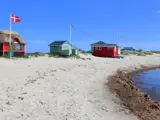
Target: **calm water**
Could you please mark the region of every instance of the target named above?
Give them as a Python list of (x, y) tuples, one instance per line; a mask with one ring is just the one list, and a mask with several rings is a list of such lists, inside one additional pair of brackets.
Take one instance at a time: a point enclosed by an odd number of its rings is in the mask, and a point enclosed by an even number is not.
[(160, 68), (157, 69), (151, 70), (150, 70), (146, 72), (142, 72), (134, 76), (133, 77), (133, 82), (142, 90), (146, 92), (148, 92), (148, 93), (151, 97), (153, 99), (160, 101)]

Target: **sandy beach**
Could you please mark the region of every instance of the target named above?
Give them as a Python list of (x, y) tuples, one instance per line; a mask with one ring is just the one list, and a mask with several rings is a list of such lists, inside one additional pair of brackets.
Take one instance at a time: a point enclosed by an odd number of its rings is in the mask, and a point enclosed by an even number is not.
[(129, 112), (125, 107), (120, 104), (121, 103), (120, 99), (115, 95), (117, 94), (112, 93), (106, 84), (108, 81), (107, 77), (115, 73), (118, 68), (125, 69), (131, 71), (136, 69), (140, 69), (142, 65), (149, 67), (152, 66), (160, 65), (160, 55), (144, 56), (127, 56), (123, 59), (104, 58), (98, 57), (94, 57), (90, 55), (82, 55), (80, 56), (85, 59), (63, 58), (56, 58), (42, 57), (26, 59), (17, 59), (9, 60), (11, 59), (0, 58), (0, 75), (1, 73), (0, 82), (0, 120), (137, 120), (137, 117)]

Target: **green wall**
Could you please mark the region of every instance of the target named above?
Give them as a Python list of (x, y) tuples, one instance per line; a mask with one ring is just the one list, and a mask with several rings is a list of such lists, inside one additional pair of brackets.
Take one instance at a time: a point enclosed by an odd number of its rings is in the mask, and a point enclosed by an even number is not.
[(52, 53), (57, 54), (55, 53), (60, 53), (60, 52), (62, 48), (58, 46), (50, 46), (50, 53)]
[(71, 55), (72, 53), (71, 45), (69, 44), (63, 44), (62, 47), (62, 54), (65, 55)]
[(75, 55), (79, 55), (79, 50), (77, 49), (72, 49), (72, 54)]
[(56, 54), (57, 53), (62, 54), (60, 55), (68, 56), (72, 54), (72, 52), (71, 45), (67, 43), (65, 43), (61, 46), (50, 46), (50, 53)]

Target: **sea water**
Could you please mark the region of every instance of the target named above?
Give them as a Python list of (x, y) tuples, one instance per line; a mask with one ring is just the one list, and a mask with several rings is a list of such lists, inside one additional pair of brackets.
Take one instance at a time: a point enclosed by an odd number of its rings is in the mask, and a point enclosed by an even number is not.
[(143, 91), (148, 93), (152, 99), (154, 99), (160, 101), (160, 68), (152, 70), (151, 70), (144, 72), (139, 73), (133, 76), (132, 76), (134, 84), (138, 87)]

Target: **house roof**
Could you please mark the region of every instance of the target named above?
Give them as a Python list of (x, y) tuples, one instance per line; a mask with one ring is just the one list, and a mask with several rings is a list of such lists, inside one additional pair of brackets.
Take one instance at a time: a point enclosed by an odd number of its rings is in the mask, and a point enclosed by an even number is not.
[(98, 41), (98, 42), (91, 44), (92, 46), (97, 45), (106, 45), (108, 44), (102, 41)]
[(48, 45), (51, 46), (60, 46), (64, 44), (66, 42), (68, 42), (70, 44), (67, 40), (62, 40), (64, 41), (55, 40), (57, 41), (54, 41)]
[(109, 44), (105, 42), (101, 41), (99, 41), (90, 45), (92, 46), (96, 46), (94, 47), (103, 46), (117, 46), (117, 44)]
[(135, 49), (132, 47), (125, 47), (122, 49)]
[(117, 44), (108, 44), (105, 46), (117, 46)]
[[(10, 31), (6, 30), (0, 30), (0, 43), (6, 42), (10, 42)], [(26, 44), (26, 43), (22, 37), (16, 32), (15, 31), (11, 31), (11, 41), (12, 43), (14, 39), (18, 39), (21, 44)]]

